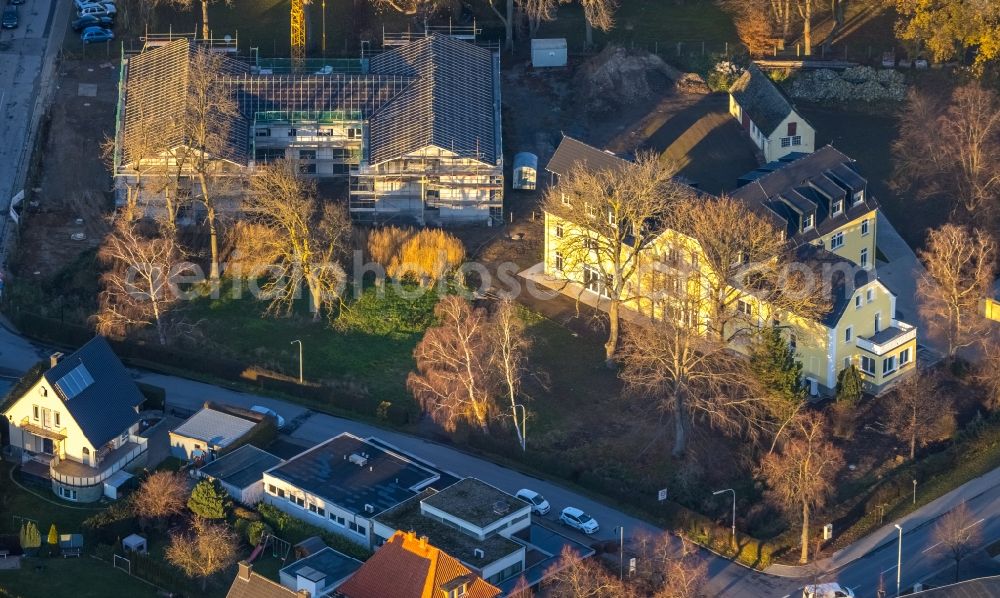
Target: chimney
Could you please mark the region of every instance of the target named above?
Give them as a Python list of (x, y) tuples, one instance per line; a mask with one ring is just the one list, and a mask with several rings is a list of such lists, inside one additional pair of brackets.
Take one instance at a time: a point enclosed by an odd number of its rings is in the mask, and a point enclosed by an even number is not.
[(252, 565), (246, 561), (240, 561), (238, 565), (238, 579), (245, 581), (249, 581), (252, 569)]
[(311, 595), (309, 591), (304, 589), (301, 589), (297, 591), (296, 596), (299, 598), (310, 598)]
[(423, 535), (419, 537), (419, 545), (421, 549), (426, 549), (427, 547), (428, 541), (428, 537), (425, 535)]
[(62, 352), (55, 352), (50, 355), (50, 368), (54, 368), (60, 361), (64, 355)]

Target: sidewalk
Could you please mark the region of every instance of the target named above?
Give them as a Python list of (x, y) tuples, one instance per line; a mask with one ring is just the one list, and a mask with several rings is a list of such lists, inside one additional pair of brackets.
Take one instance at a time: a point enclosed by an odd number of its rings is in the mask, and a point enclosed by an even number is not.
[(900, 525), (904, 532), (904, 541), (906, 535), (933, 523), (939, 518), (963, 502), (971, 500), (995, 488), (1000, 487), (1000, 466), (984, 475), (974, 479), (927, 504), (897, 521), (891, 522), (856, 542), (836, 552), (832, 556), (804, 566), (782, 565), (776, 564), (765, 569), (764, 573), (782, 577), (797, 578), (813, 574), (817, 569), (828, 572), (834, 572), (890, 543), (894, 543), (898, 536), (894, 524)]

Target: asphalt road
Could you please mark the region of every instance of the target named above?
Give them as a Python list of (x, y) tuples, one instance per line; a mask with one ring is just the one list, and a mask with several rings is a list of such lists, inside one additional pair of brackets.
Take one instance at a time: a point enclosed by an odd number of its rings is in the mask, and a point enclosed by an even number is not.
[(0, 235), (4, 236), (0, 246), (4, 246), (11, 225), (8, 214), (12, 196), (23, 188), (30, 151), (32, 131), (36, 129), (50, 87), (54, 82), (54, 62), (68, 25), (71, 3), (67, 1), (47, 0), (28, 0), (18, 7), (19, 23), (18, 28), (0, 30)]

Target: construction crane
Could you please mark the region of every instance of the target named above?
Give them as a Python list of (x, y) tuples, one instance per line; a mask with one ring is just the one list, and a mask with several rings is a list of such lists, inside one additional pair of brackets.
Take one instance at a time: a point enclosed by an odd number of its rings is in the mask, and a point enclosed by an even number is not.
[(307, 0), (291, 0), (291, 8), (290, 17), (291, 27), (290, 31), (291, 41), (291, 57), (293, 67), (297, 69), (302, 67), (305, 59), (306, 41), (306, 24), (304, 7)]

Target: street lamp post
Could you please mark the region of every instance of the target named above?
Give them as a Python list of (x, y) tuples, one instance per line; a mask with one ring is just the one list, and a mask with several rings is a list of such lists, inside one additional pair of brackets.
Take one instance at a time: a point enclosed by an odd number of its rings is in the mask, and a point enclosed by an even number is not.
[(290, 342), (290, 344), (294, 344), (298, 343), (299, 347), (299, 385), (303, 384), (303, 345), (301, 340), (297, 339)]
[(902, 537), (903, 531), (900, 525), (894, 523), (894, 527), (898, 530), (898, 545), (897, 568), (897, 588), (896, 597), (900, 596), (901, 576), (901, 555)]
[(915, 506), (916, 500), (916, 498), (917, 480), (915, 479), (912, 480), (913, 486), (913, 503)]
[(735, 525), (736, 511), (736, 497), (735, 490), (730, 488), (713, 492), (713, 496), (721, 494), (727, 492), (731, 492), (733, 497), (732, 508), (732, 539), (735, 546), (736, 539), (735, 535), (736, 533)]

